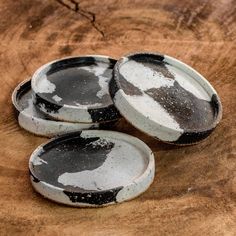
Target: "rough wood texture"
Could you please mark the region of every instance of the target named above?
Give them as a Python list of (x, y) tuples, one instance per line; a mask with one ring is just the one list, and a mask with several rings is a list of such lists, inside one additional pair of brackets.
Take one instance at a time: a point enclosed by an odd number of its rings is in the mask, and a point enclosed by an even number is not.
[[(152, 0), (118, 1), (112, 0), (102, 1), (94, 0), (77, 3), (73, 0), (32, 0), (6, 1), (0, 0), (0, 38), (1, 42), (0, 53), (1, 84), (0, 91), (0, 183), (1, 187), (0, 210), (0, 235), (59, 235), (63, 233), (69, 235), (236, 235), (236, 172), (235, 149), (235, 118), (236, 31), (236, 0), (204, 0), (188, 1), (168, 0), (158, 1)], [(117, 130), (129, 133), (140, 138), (148, 144), (156, 154), (156, 176), (154, 182), (147, 192), (133, 201), (100, 209), (77, 209), (59, 205), (44, 199), (32, 190), (28, 176), (28, 160), (32, 151), (46, 139), (34, 136), (19, 128), (15, 119), (10, 97), (14, 88), (18, 83), (31, 75), (41, 65), (51, 60), (69, 55), (90, 54), (107, 54), (117, 58), (126, 53), (141, 50), (158, 51), (176, 57), (191, 65), (204, 75), (213, 85), (221, 97), (224, 111), (222, 123), (207, 140), (195, 146), (181, 147), (169, 146), (144, 135), (123, 121), (118, 125)]]

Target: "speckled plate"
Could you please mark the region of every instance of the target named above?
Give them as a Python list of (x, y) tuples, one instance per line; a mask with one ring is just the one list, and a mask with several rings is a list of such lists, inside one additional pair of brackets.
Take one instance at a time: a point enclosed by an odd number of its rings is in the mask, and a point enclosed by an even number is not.
[(114, 122), (96, 123), (76, 123), (62, 122), (54, 120), (49, 119), (42, 113), (34, 107), (32, 99), (31, 80), (25, 80), (17, 86), (13, 92), (12, 97), (12, 102), (16, 109), (17, 113), (17, 118), (20, 126), (26, 130), (34, 134), (42, 136), (51, 137), (61, 134), (67, 133), (73, 131), (80, 131), (84, 129), (93, 129), (101, 127), (104, 128), (108, 128), (113, 125)]
[(74, 206), (87, 206), (94, 207), (107, 205), (122, 202), (136, 197), (142, 193), (149, 187), (153, 180), (155, 171), (154, 157), (152, 152), (147, 145), (140, 140), (129, 135), (117, 132), (96, 130), (88, 130), (69, 134), (53, 139), (47, 143), (40, 146), (34, 151), (30, 158), (29, 166), (32, 184), (36, 191), (43, 195), (43, 196), (56, 202)]
[(93, 123), (116, 120), (120, 117), (118, 112), (114, 105), (109, 93), (109, 88), (108, 84), (112, 76), (113, 67), (116, 62), (114, 59), (104, 56), (94, 55), (88, 56), (72, 57), (54, 61), (40, 67), (33, 75), (31, 85), (35, 95), (34, 98), (34, 103), (42, 112), (55, 119), (64, 121), (75, 122)]
[(214, 129), (221, 119), (222, 113), (222, 108), (220, 100), (215, 90), (205, 78), (192, 68), (180, 61), (169, 56), (145, 52), (143, 53), (131, 54), (121, 58), (114, 67), (114, 77), (110, 83), (110, 92), (116, 106), (120, 112), (129, 122), (142, 131), (165, 142), (181, 145), (194, 144), (206, 138)]

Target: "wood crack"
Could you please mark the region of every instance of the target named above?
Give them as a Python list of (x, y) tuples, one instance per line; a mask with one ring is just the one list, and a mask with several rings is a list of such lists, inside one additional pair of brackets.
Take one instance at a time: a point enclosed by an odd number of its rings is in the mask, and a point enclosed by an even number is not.
[(96, 14), (90, 11), (84, 10), (79, 7), (79, 2), (78, 2), (74, 0), (56, 0), (56, 2), (57, 2), (64, 7), (65, 7), (70, 10), (80, 15), (88, 20), (93, 28), (103, 37), (105, 37), (105, 33), (99, 28), (96, 22)]

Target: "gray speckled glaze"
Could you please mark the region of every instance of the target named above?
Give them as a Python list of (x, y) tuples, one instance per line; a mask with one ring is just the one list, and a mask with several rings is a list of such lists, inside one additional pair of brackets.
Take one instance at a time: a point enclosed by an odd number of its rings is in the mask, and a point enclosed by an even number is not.
[(78, 206), (100, 206), (123, 201), (134, 197), (140, 194), (148, 188), (152, 181), (154, 176), (154, 159), (151, 150), (141, 141), (129, 135), (108, 131), (91, 131), (84, 131), (61, 136), (38, 148), (31, 156), (29, 165), (30, 169), (32, 183), (36, 190), (49, 199), (66, 204)]
[(50, 119), (46, 115), (41, 112), (33, 105), (31, 85), (31, 80), (26, 80), (19, 84), (15, 89), (12, 95), (12, 101), (17, 111), (18, 111), (17, 116), (18, 121), (20, 126), (30, 132), (41, 136), (52, 137), (61, 134), (67, 133), (73, 131), (80, 131), (84, 129), (93, 129), (101, 127), (105, 129), (111, 127), (115, 122), (93, 123), (76, 123), (62, 122)]
[(114, 106), (109, 93), (109, 87), (108, 85), (112, 76), (113, 68), (116, 60), (103, 56), (84, 56), (82, 57), (76, 57), (66, 58), (46, 64), (36, 71), (32, 79), (32, 88), (35, 94), (34, 102), (41, 111), (56, 119), (73, 122), (77, 122), (94, 123), (115, 120), (119, 118), (119, 113)]
[(113, 98), (115, 104), (121, 114), (135, 126), (141, 130), (163, 141), (182, 145), (195, 143), (207, 137), (215, 127), (221, 118), (222, 110), (220, 101), (216, 92), (209, 83), (197, 72), (185, 64), (175, 59), (165, 55), (146, 53), (139, 53), (126, 56), (119, 60), (114, 69), (114, 77), (110, 84), (110, 92)]

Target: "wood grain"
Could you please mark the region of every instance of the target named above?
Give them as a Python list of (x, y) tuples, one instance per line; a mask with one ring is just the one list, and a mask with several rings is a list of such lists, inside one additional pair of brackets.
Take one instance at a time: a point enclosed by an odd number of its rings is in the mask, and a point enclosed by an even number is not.
[[(236, 200), (235, 117), (236, 33), (236, 0), (198, 0), (192, 1), (164, 0), (160, 1), (150, 0), (133, 0), (81, 1), (77, 3), (71, 0), (10, 0), (6, 1), (0, 0), (0, 72), (1, 76), (0, 97), (0, 174), (1, 197), (0, 202), (0, 235), (160, 235), (236, 235)], [(21, 81), (30, 76), (41, 65), (51, 60), (69, 55), (92, 54), (105, 54), (118, 58), (126, 53), (140, 50), (158, 51), (180, 59), (194, 67), (210, 81), (221, 96), (223, 107), (223, 120), (216, 130), (206, 141), (194, 146), (176, 147), (161, 143), (143, 134), (124, 121), (120, 122), (115, 129), (138, 137), (147, 143), (155, 153), (156, 165), (156, 174), (155, 181), (146, 193), (136, 199), (126, 203), (99, 209), (76, 209), (56, 204), (44, 199), (33, 191), (28, 178), (28, 159), (33, 150), (46, 139), (34, 136), (19, 128), (15, 119), (10, 96), (15, 86)]]

